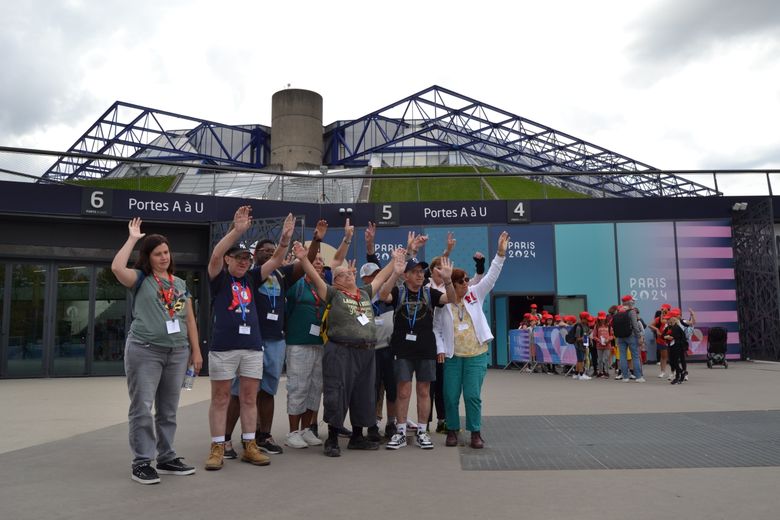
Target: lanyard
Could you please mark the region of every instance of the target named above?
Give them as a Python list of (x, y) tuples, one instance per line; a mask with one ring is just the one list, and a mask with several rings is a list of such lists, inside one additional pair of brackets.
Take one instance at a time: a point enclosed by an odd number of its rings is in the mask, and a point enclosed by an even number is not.
[(358, 312), (359, 314), (363, 314), (361, 302), (360, 303), (361, 297), (361, 292), (359, 288), (358, 288), (356, 292), (356, 295), (354, 296), (350, 294), (346, 291), (344, 290), (340, 290), (344, 295), (351, 299), (354, 299), (358, 305)]
[(410, 318), (409, 301), (409, 292), (407, 288), (406, 297), (406, 302), (405, 302), (407, 314), (407, 321), (409, 324), (409, 329), (410, 333), (413, 332), (416, 321), (417, 313), (419, 309), (420, 296), (420, 292), (423, 290), (421, 286), (417, 293), (417, 298), (414, 313)]
[(320, 320), (320, 305), (321, 301), (318, 295), (308, 282), (308, 281), (304, 280), (304, 283), (311, 293), (314, 299), (315, 303), (316, 317), (319, 322)]
[(165, 304), (165, 308), (167, 309), (172, 321), (175, 313), (173, 302), (174, 284), (172, 275), (168, 272), (169, 284), (169, 289), (166, 291), (160, 278), (154, 273), (152, 273), (155, 280), (160, 288)]
[(465, 314), (465, 306), (462, 302), (457, 305), (458, 307), (458, 313), (459, 321), (462, 322)]
[[(275, 282), (276, 284), (278, 281), (274, 272), (269, 276), (267, 284), (270, 282), (270, 287), (268, 291), (267, 297), (268, 297), (271, 304), (271, 309), (273, 313), (275, 313), (276, 307), (276, 296), (277, 298)], [(281, 283), (278, 290), (281, 292)]]
[(248, 304), (248, 300), (246, 290), (247, 285), (245, 276), (239, 284), (235, 278), (231, 275), (232, 284), (231, 285), (232, 292), (236, 295), (239, 305), (241, 309), (242, 319), (243, 323), (246, 324), (246, 309)]

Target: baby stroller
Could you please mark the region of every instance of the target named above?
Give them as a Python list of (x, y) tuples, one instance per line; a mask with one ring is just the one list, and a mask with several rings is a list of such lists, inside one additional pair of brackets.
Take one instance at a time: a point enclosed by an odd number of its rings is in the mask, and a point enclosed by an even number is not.
[(711, 369), (716, 365), (721, 365), (727, 369), (728, 367), (728, 363), (726, 359), (727, 343), (727, 331), (722, 327), (712, 327), (709, 331), (707, 350), (707, 366)]

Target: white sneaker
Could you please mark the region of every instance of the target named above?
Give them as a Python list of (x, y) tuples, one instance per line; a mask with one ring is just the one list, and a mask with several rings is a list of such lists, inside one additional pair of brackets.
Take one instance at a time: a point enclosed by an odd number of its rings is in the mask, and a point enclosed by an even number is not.
[(638, 383), (645, 383), (646, 381), (644, 377), (640, 377), (636, 379), (637, 384)]
[(623, 380), (623, 379), (622, 375), (616, 375), (614, 378), (614, 379), (619, 381)]
[(581, 379), (579, 375), (575, 373), (572, 377), (572, 379), (576, 380), (580, 380)]
[(636, 376), (632, 374), (629, 377), (630, 380), (635, 380), (636, 378)]
[(661, 378), (662, 378), (666, 377), (666, 374), (664, 372), (662, 372), (656, 377)]
[(301, 436), (305, 443), (309, 446), (318, 446), (323, 444), (323, 441), (317, 436), (314, 433), (310, 428), (305, 428)]
[(630, 379), (625, 378), (620, 380), (624, 383), (630, 383), (631, 381), (631, 379)]
[(405, 433), (395, 433), (385, 447), (388, 449), (396, 450), (407, 446), (406, 436)]
[(299, 449), (306, 448), (310, 445), (303, 439), (301, 431), (294, 431), (287, 434), (284, 444), (289, 447)]
[(425, 431), (416, 433), (416, 445), (422, 449), (433, 449), (434, 445), (430, 438), (430, 437), (427, 431)]
[(582, 374), (580, 377), (580, 380), (591, 380), (592, 378), (586, 374)]

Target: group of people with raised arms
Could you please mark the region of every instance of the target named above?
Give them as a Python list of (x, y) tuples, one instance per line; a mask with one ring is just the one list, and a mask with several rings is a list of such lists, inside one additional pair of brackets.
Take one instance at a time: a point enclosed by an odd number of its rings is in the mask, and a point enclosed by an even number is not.
[[(370, 253), (358, 276), (354, 260), (345, 261), (354, 230), (347, 220), (344, 237), (327, 271), (318, 248), (328, 228), (325, 221), (318, 222), (308, 247), (299, 242), (291, 243), (295, 222), (292, 213), (285, 219), (278, 244), (269, 239), (260, 241), (253, 252), (238, 243), (252, 225), (251, 206), (241, 206), (235, 213), (230, 231), (215, 245), (207, 268), (212, 305), (212, 331), (208, 354), (211, 400), (208, 415), (211, 444), (204, 466), (208, 470), (221, 470), (225, 458), (238, 458), (231, 436), (235, 423), (241, 421), (241, 460), (259, 466), (270, 464), (269, 454), (283, 453), (271, 435), (275, 393), (286, 361), (289, 427), (284, 443), (292, 449), (323, 445), (324, 454), (340, 457), (339, 435), (349, 434), (348, 449), (376, 450), (380, 445), (377, 398), (384, 394), (388, 400), (387, 449), (406, 447), (407, 414), (414, 379), (417, 399), (416, 445), (425, 450), (435, 447), (427, 430), (431, 417), (431, 399), (442, 400), (444, 410), (438, 410), (440, 431), (447, 433), (446, 446), (456, 446), (460, 429), (459, 402), (463, 395), (471, 448), (481, 449), (481, 387), (486, 373), (488, 344), (494, 339), (482, 307), (500, 274), (509, 237), (505, 231), (498, 239), (497, 252), (485, 274), (482, 254), (474, 256), (481, 273), (470, 279), (465, 270), (454, 268), (447, 255), (455, 243), (450, 233), (447, 252), (428, 264), (415, 257), (428, 238), (410, 232), (407, 248), (397, 248), (383, 268), (373, 250), (374, 226), (369, 223)], [(143, 484), (159, 483), (161, 474), (188, 475), (196, 472), (173, 449), (179, 395), (188, 365), (197, 373), (203, 366), (192, 303), (184, 281), (174, 276), (174, 261), (166, 237), (141, 233), (141, 219), (130, 221), (128, 239), (115, 257), (111, 268), (120, 282), (133, 292), (133, 320), (126, 342), (125, 365), (130, 401), (129, 419), (132, 460), (131, 479)], [(328, 430), (324, 443), (317, 428), (320, 400)], [(127, 267), (137, 241), (142, 241), (134, 268)], [(351, 432), (344, 427), (349, 413)]]

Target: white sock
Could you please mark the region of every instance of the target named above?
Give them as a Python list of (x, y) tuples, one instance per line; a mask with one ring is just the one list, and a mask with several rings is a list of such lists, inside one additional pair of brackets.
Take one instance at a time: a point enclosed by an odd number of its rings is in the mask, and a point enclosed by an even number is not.
[(401, 424), (398, 424), (397, 427), (397, 433), (400, 434), (405, 435), (406, 433), (406, 424), (405, 422)]
[(255, 432), (250, 432), (252, 433), (242, 433), (242, 441), (250, 441), (255, 439)]
[(418, 423), (418, 433), (421, 433), (426, 432), (427, 428), (427, 424), (425, 423)]
[(212, 442), (217, 443), (224, 443), (225, 441), (225, 437), (223, 434), (222, 436), (218, 436), (212, 437)]

